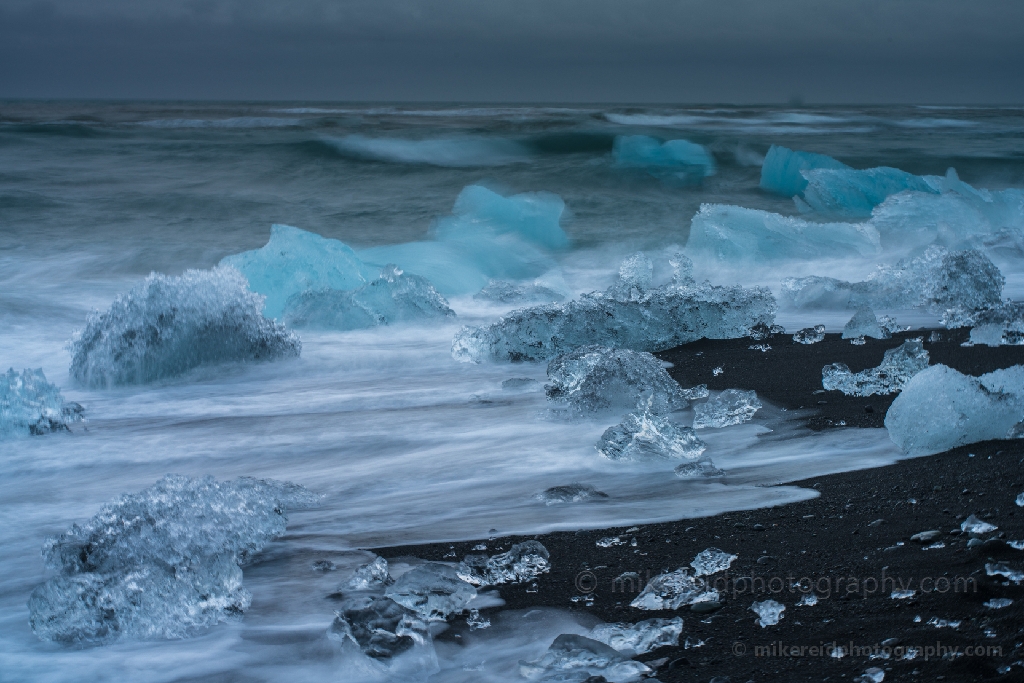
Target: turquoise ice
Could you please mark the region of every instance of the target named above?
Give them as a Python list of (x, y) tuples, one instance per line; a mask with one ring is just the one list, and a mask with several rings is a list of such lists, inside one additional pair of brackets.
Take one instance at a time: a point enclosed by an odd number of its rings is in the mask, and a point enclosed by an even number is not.
[(761, 172), (760, 187), (767, 191), (789, 197), (797, 196), (803, 193), (808, 183), (802, 172), (814, 169), (850, 169), (847, 165), (829, 156), (810, 152), (796, 151), (773, 144), (764, 159)]
[(657, 177), (697, 182), (716, 173), (716, 167), (714, 159), (707, 149), (701, 145), (682, 139), (669, 140), (664, 143), (655, 138), (641, 135), (616, 136), (613, 145), (613, 157), (615, 166), (619, 168), (642, 169)]

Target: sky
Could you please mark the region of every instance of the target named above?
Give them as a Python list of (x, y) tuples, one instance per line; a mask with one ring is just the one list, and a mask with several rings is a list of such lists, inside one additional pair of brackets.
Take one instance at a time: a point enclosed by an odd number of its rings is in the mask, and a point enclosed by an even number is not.
[(955, 104), (1024, 104), (1024, 3), (1019, 0), (145, 0), (0, 0), (0, 98), (252, 99), (263, 100), (688, 103)]

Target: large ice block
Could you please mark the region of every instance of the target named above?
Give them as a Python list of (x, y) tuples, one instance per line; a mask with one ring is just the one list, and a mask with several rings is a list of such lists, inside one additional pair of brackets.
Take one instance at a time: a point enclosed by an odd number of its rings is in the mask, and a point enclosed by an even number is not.
[(818, 168), (831, 169), (849, 169), (847, 165), (829, 156), (815, 153), (792, 150), (772, 144), (762, 163), (760, 186), (764, 190), (789, 197), (802, 194), (807, 186), (807, 181), (802, 172)]
[(879, 167), (862, 170), (825, 168), (802, 171), (808, 183), (803, 191), (803, 201), (813, 210), (821, 213), (852, 218), (866, 218), (871, 216), (873, 209), (892, 195), (907, 191), (938, 194), (937, 190), (923, 178), (895, 168)]

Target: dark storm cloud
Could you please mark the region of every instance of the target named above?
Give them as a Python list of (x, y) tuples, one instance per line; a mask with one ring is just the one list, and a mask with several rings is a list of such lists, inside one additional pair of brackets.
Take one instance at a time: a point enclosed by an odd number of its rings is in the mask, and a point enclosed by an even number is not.
[(1024, 4), (1013, 0), (867, 0), (852, 2), (797, 0), (451, 0), (447, 1), (207, 0), (6, 0), (0, 4), (0, 96), (413, 100), (775, 102), (798, 95), (811, 102), (1024, 102)]

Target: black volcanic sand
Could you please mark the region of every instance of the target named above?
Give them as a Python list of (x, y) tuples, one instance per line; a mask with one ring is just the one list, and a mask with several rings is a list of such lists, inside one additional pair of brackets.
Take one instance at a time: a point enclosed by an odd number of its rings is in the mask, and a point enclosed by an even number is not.
[[(985, 573), (985, 563), (1006, 562), (1014, 569), (1024, 570), (1024, 550), (1014, 549), (1004, 541), (1024, 539), (1024, 511), (1014, 501), (1024, 489), (1024, 440), (987, 442), (879, 468), (819, 477), (795, 484), (816, 489), (821, 496), (802, 503), (639, 527), (535, 535), (551, 551), (551, 571), (535, 584), (500, 586), (505, 610), (544, 606), (584, 612), (608, 622), (634, 622), (653, 617), (683, 616), (684, 627), (679, 646), (662, 648), (636, 658), (649, 663), (659, 681), (815, 681), (853, 681), (871, 666), (883, 668), (886, 681), (1024, 681), (1024, 587)], [(917, 331), (856, 347), (832, 334), (818, 345), (796, 345), (784, 334), (767, 340), (700, 341), (658, 355), (676, 365), (669, 371), (685, 386), (706, 382), (711, 389), (746, 388), (783, 407), (817, 407), (821, 412), (808, 425), (816, 429), (838, 424), (879, 427), (892, 398), (848, 398), (834, 391), (819, 395), (821, 366), (839, 360), (855, 371), (878, 365), (885, 350), (923, 333)], [(722, 595), (721, 609), (708, 613), (639, 610), (628, 606), (642, 586), (614, 580), (624, 572), (636, 572), (644, 580), (689, 564), (697, 553), (711, 546), (739, 556), (726, 573), (713, 578)], [(940, 331), (946, 341), (926, 344), (933, 364), (940, 362), (975, 375), (1024, 361), (1024, 348), (960, 347), (965, 336)], [(445, 562), (472, 552), (479, 541), (376, 549), (385, 558), (414, 557)], [(762, 629), (750, 607), (752, 602), (773, 599), (787, 607), (779, 624)], [(971, 546), (959, 526), (971, 513), (999, 528)], [(489, 554), (503, 551), (526, 537), (487, 539)], [(457, 642), (468, 626), (459, 617), (441, 638)], [(595, 542), (607, 536), (621, 536), (625, 544), (601, 549)], [(911, 541), (913, 534), (933, 530), (941, 533), (927, 544)], [(993, 598), (1011, 598), (1013, 605), (995, 610), (982, 604)], [(815, 606), (797, 606), (806, 587), (820, 600)], [(911, 599), (892, 599), (891, 592), (903, 587), (917, 591)], [(767, 353), (747, 348), (761, 342), (773, 346)], [(928, 623), (934, 619), (959, 622), (956, 626)], [(838, 646), (847, 652), (841, 659), (830, 655)]]

